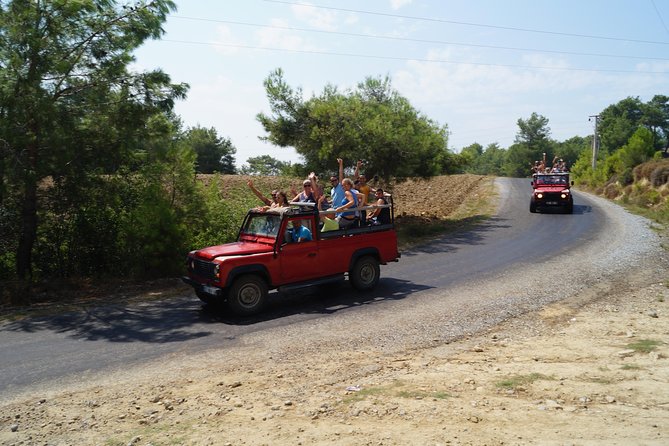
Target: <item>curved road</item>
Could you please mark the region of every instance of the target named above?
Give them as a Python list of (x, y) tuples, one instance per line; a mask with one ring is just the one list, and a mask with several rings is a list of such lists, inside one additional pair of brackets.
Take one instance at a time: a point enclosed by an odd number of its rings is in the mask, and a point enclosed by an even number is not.
[(266, 331), (318, 318), (335, 318), (351, 312), (376, 311), (374, 305), (389, 305), (391, 301), (399, 299), (416, 299), (417, 304), (422, 304), (421, 295), (429, 290), (451, 287), (473, 279), (481, 280), (498, 275), (508, 268), (537, 263), (583, 244), (606, 225), (606, 220), (593, 201), (580, 194), (575, 194), (574, 215), (531, 214), (528, 209), (531, 190), (528, 179), (497, 179), (500, 206), (496, 216), (468, 231), (447, 236), (434, 243), (403, 252), (400, 262), (382, 267), (382, 279), (374, 293), (362, 294), (354, 292), (347, 283), (318, 295), (279, 296), (273, 292), (269, 311), (255, 318), (240, 320), (207, 311), (191, 293), (177, 298), (124, 306), (112, 305), (50, 318), (37, 318), (0, 325), (0, 397), (10, 397), (28, 390), (34, 385), (49, 387), (58, 385), (59, 380), (82, 380), (88, 375), (138, 364), (172, 353), (198, 352), (213, 348), (233, 348), (240, 338), (250, 333)]

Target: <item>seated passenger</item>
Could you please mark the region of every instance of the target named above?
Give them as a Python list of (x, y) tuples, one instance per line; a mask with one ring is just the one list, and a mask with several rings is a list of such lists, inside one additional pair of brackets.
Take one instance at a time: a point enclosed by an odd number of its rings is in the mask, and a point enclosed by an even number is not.
[(344, 178), (342, 183), (345, 193), (344, 203), (335, 209), (336, 213), (336, 219), (339, 224), (340, 229), (350, 228), (355, 226), (358, 216), (358, 211), (348, 211), (349, 208), (356, 208), (358, 204), (357, 194), (353, 190), (353, 181), (348, 178)]
[(291, 234), (293, 242), (297, 242), (310, 241), (312, 240), (312, 236), (311, 232), (307, 227), (302, 225), (302, 220), (295, 220), (291, 223), (293, 223), (292, 234)]
[[(369, 213), (368, 220), (371, 225), (390, 224), (391, 222), (390, 208), (386, 207), (377, 207)], [(383, 206), (389, 204), (385, 198), (383, 189), (379, 188), (375, 192), (375, 200), (374, 205), (379, 206)]]
[[(367, 206), (370, 199), (371, 187), (367, 183), (366, 175), (360, 173), (360, 168), (363, 164), (361, 160), (356, 163), (355, 174), (355, 188), (358, 192), (358, 207), (363, 207)], [(360, 220), (362, 225), (366, 225), (366, 220), (367, 212), (360, 212)]]
[(246, 182), (248, 186), (252, 191), (268, 208), (276, 203), (276, 197), (279, 191), (278, 190), (274, 190), (271, 192), (272, 200), (269, 199), (262, 195), (255, 187), (251, 179)]
[[(318, 202), (319, 196), (316, 188), (314, 188), (315, 178), (309, 179), (303, 181), (303, 191), (298, 194), (291, 200), (292, 202), (307, 203), (314, 203), (314, 205)], [(313, 211), (315, 207), (307, 206), (299, 206), (300, 210), (304, 212)]]
[[(328, 213), (320, 213), (320, 217), (321, 227), (320, 231), (325, 232), (339, 229), (339, 226), (336, 220), (334, 219), (335, 215)], [(319, 210), (326, 210), (327, 206), (322, 203), (327, 201), (325, 197), (322, 194), (319, 198), (319, 202), (318, 204)]]
[(276, 191), (276, 193), (273, 192), (274, 200), (269, 206), (263, 206), (258, 208), (259, 210), (266, 211), (270, 209), (275, 209), (288, 206), (287, 196), (285, 192), (281, 191)]

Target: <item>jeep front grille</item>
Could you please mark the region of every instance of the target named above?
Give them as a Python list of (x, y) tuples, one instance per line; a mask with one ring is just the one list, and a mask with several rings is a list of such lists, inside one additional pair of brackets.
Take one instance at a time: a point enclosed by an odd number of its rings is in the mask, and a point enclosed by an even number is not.
[(190, 258), (189, 261), (189, 269), (195, 274), (202, 277), (209, 279), (216, 279), (215, 272), (216, 263), (210, 262)]
[(543, 193), (543, 198), (540, 200), (545, 201), (566, 201), (564, 200), (566, 199), (561, 197), (562, 192), (546, 192), (548, 193)]

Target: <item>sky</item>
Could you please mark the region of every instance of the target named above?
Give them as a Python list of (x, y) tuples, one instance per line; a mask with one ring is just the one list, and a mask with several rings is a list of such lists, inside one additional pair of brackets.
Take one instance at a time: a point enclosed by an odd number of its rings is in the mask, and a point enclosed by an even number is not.
[(630, 95), (647, 103), (655, 94), (669, 95), (669, 0), (322, 0), (300, 1), (256, 0), (176, 0), (178, 9), (167, 18), (163, 39), (145, 43), (136, 53), (135, 70), (163, 69), (174, 81), (190, 84), (188, 98), (177, 103), (175, 110), (186, 126), (212, 127), (236, 147), (236, 167), (241, 167), (250, 158), (266, 154), (283, 161), (302, 162), (294, 149), (277, 147), (259, 139), (267, 134), (255, 117), (259, 112), (271, 113), (263, 82), (274, 69), (281, 68), (290, 87), (302, 89), (305, 100), (320, 95), (326, 85), (335, 85), (342, 91), (353, 88), (368, 77), (389, 77), (393, 88), (410, 101), (414, 108), (439, 125), (449, 126), (449, 149), (456, 152), (476, 142), (485, 147), (494, 142), (504, 149), (514, 143), (519, 119), (528, 119), (534, 111), (548, 119), (552, 138), (559, 141), (592, 134), (595, 122), (589, 118)]

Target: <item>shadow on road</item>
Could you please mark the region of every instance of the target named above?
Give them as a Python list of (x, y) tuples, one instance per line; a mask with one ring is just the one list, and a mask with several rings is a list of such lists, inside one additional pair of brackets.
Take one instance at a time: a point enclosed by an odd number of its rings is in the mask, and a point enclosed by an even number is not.
[(167, 300), (153, 301), (137, 304), (115, 305), (106, 305), (48, 317), (31, 318), (13, 322), (3, 325), (0, 331), (15, 331), (28, 332), (49, 331), (65, 334), (71, 337), (90, 341), (105, 340), (111, 342), (136, 342), (159, 343), (181, 342), (210, 335), (209, 331), (191, 331), (187, 330), (199, 321), (196, 311), (197, 303), (183, 297)]
[(282, 318), (298, 315), (327, 315), (350, 308), (406, 298), (409, 294), (429, 288), (411, 282), (392, 278), (382, 278), (375, 290), (365, 293), (355, 291), (347, 281), (303, 290), (289, 294), (271, 292), (266, 312), (252, 317), (239, 317), (229, 314), (226, 310), (202, 305), (194, 294), (134, 304), (100, 306), (50, 317), (31, 318), (5, 324), (0, 329), (0, 333), (8, 331), (32, 333), (42, 331), (61, 333), (73, 338), (91, 341), (105, 341), (117, 343), (166, 343), (183, 342), (220, 333), (218, 329), (207, 330), (207, 325), (218, 323), (239, 326), (246, 326), (271, 321), (281, 322)]
[(247, 325), (256, 324), (300, 314), (315, 315), (313, 316), (331, 314), (356, 307), (378, 304), (384, 302), (404, 299), (413, 293), (429, 289), (430, 287), (394, 278), (382, 278), (376, 288), (369, 292), (360, 292), (353, 289), (347, 280), (324, 286), (318, 286), (306, 289), (297, 293), (286, 294), (278, 293), (271, 293), (267, 309), (261, 314), (249, 317), (238, 317), (227, 313), (225, 309), (207, 305), (202, 306), (203, 318), (207, 318), (211, 322), (218, 322), (233, 325)]

